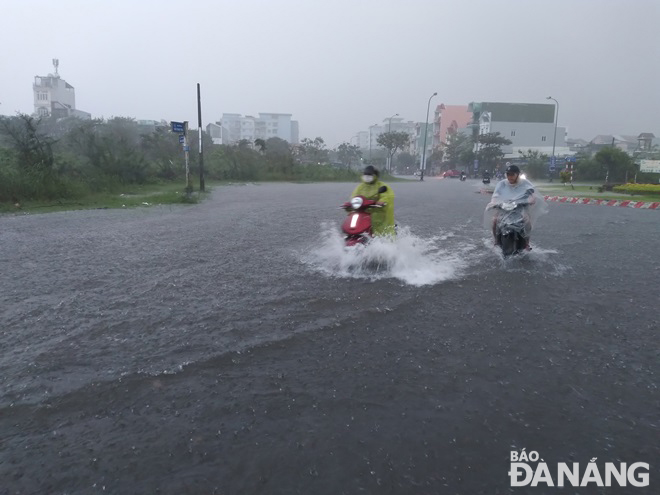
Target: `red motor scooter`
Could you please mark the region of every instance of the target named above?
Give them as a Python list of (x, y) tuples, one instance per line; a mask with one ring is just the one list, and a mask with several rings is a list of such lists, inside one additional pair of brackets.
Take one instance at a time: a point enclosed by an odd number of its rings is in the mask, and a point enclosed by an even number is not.
[[(348, 215), (342, 225), (342, 230), (345, 235), (345, 244), (347, 248), (359, 244), (367, 244), (373, 236), (372, 229), (371, 216), (368, 210), (372, 208), (381, 208), (385, 206), (385, 203), (381, 203), (375, 200), (371, 200), (367, 199), (362, 196), (357, 196), (345, 203), (340, 207), (348, 211)], [(387, 191), (387, 187), (383, 186), (377, 191), (380, 194)]]

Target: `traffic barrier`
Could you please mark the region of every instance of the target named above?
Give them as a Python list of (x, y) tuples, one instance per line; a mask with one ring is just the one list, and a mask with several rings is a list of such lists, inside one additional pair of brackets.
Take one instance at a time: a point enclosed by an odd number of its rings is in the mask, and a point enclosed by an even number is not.
[(611, 200), (588, 198), (567, 197), (553, 196), (544, 196), (546, 201), (576, 204), (585, 204), (598, 205), (613, 206), (628, 207), (640, 209), (647, 209), (660, 210), (660, 202), (648, 202), (628, 200)]

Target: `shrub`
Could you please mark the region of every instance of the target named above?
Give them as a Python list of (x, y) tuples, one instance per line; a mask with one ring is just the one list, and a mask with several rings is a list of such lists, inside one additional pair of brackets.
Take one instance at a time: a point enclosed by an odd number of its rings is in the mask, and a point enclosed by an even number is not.
[(612, 188), (614, 191), (633, 195), (637, 194), (654, 195), (660, 195), (660, 185), (650, 184), (626, 184), (622, 185), (617, 185)]

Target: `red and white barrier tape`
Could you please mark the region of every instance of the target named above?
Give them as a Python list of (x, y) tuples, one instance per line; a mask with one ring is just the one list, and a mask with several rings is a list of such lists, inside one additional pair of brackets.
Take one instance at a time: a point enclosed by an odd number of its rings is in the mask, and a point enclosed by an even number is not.
[(628, 207), (642, 209), (660, 209), (660, 202), (648, 202), (628, 200), (612, 200), (588, 198), (567, 197), (551, 196), (544, 196), (545, 200), (555, 202), (577, 204), (589, 204), (594, 205), (615, 206)]

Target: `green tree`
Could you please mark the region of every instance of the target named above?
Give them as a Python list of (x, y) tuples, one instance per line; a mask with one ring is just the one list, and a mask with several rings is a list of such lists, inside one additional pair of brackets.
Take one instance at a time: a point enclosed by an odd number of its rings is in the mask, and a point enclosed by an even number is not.
[(350, 169), (354, 161), (358, 160), (362, 157), (362, 152), (359, 147), (359, 146), (344, 142), (338, 146), (336, 151), (338, 160), (348, 168)]
[(279, 175), (290, 176), (293, 169), (294, 159), (289, 143), (281, 138), (273, 137), (266, 140), (266, 150), (264, 155), (266, 159), (267, 166), (270, 174)]
[(407, 132), (393, 131), (380, 134), (377, 138), (377, 143), (387, 150), (390, 166), (390, 170), (387, 171), (391, 173), (392, 159), (397, 150), (407, 148), (410, 143), (410, 136)]
[(152, 170), (158, 178), (172, 180), (178, 177), (183, 177), (185, 169), (183, 152), (178, 139), (178, 135), (172, 132), (167, 127), (157, 127), (153, 133), (142, 136), (141, 146), (146, 159), (151, 165)]
[(479, 161), (479, 170), (491, 170), (504, 158), (504, 153), (501, 148), (503, 146), (513, 144), (510, 140), (501, 136), (499, 132), (489, 133), (479, 135), (477, 139), (479, 146), (477, 157)]
[(468, 168), (474, 159), (474, 151), (473, 153), (474, 144), (472, 136), (462, 133), (449, 133), (447, 136), (447, 142), (442, 145), (444, 152), (444, 159), (447, 164), (445, 168)]
[[(417, 169), (419, 164), (417, 158), (407, 151), (403, 151), (396, 156), (395, 162), (394, 166), (397, 173), (402, 173), (410, 169)], [(421, 157), (418, 157), (420, 161), (421, 161)], [(427, 158), (427, 165), (429, 162)]]
[(444, 152), (441, 147), (437, 147), (432, 150), (431, 154), (427, 158), (427, 163), (430, 168), (439, 168), (444, 157)]
[(52, 170), (54, 163), (53, 145), (56, 141), (44, 132), (41, 119), (36, 119), (26, 114), (20, 114), (15, 117), (8, 117), (0, 116), (0, 141), (17, 152), (19, 166), (32, 170), (45, 171)]
[(266, 141), (260, 138), (256, 138), (258, 139), (255, 139), (254, 144), (259, 150), (262, 153), (264, 153), (266, 149)]
[(306, 138), (303, 139), (297, 149), (299, 153), (297, 157), (301, 163), (328, 163), (328, 152), (324, 141), (321, 137), (317, 137), (313, 140)]
[(548, 155), (547, 155), (536, 150), (530, 150), (523, 152), (519, 150), (518, 152), (525, 163), (522, 167), (527, 175), (531, 178), (537, 180), (545, 178), (548, 174)]
[(600, 169), (606, 172), (605, 178), (606, 182), (626, 182), (634, 177), (637, 168), (630, 156), (620, 149), (613, 147), (607, 147), (600, 150), (594, 157), (594, 161), (598, 164)]

